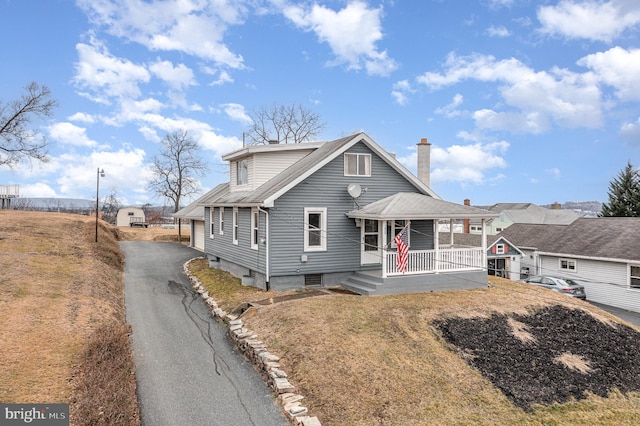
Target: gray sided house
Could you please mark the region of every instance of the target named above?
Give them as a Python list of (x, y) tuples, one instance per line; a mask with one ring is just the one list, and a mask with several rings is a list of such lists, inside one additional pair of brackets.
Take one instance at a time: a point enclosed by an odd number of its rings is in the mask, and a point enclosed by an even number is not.
[[(438, 220), (477, 219), (481, 221), (498, 215), (480, 209), (443, 201), (428, 186), (430, 144), (424, 138), (418, 145), (418, 179), (365, 133), (359, 133), (329, 142), (256, 145), (243, 148), (223, 156), (230, 166), (230, 180), (211, 190), (198, 204), (204, 207), (205, 227), (204, 250), (211, 264), (242, 278), (244, 284), (274, 290), (298, 289), (307, 286), (343, 286), (362, 294), (384, 294), (486, 286), (486, 246), (459, 248), (441, 244), (434, 227)], [(405, 270), (398, 269), (398, 257), (394, 237), (406, 226), (409, 249)]]
[(521, 261), (521, 268), (527, 268), (531, 275), (540, 275), (563, 276), (572, 278), (585, 286), (588, 300), (640, 313), (640, 232), (640, 218), (606, 217), (608, 218), (581, 218), (568, 225), (548, 225), (514, 224), (500, 234), (517, 245), (524, 255)]

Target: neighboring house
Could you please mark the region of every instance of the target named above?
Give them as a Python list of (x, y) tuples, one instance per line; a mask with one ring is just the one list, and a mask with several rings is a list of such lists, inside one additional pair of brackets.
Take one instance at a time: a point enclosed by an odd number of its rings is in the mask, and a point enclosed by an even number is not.
[(568, 225), (548, 225), (514, 224), (500, 234), (514, 244), (524, 253), (520, 268), (528, 268), (529, 275), (541, 275), (564, 276), (572, 278), (585, 286), (588, 300), (640, 313), (640, 232), (640, 218), (581, 218)]
[[(521, 275), (521, 260), (524, 254), (520, 249), (505, 238), (501, 236), (495, 236), (487, 235), (487, 242), (488, 245), (486, 254), (487, 260), (486, 266), (488, 275), (498, 276), (514, 280), (520, 280), (526, 278)], [(465, 233), (454, 233), (452, 234), (441, 232), (440, 237), (441, 242), (448, 240), (451, 247), (472, 247), (481, 245), (481, 235)], [(453, 236), (453, 240), (449, 239)]]
[[(551, 209), (545, 208), (532, 203), (497, 203), (487, 209), (499, 215), (497, 218), (487, 221), (486, 228), (487, 235), (496, 235), (514, 224), (534, 224), (557, 225), (568, 225), (580, 217), (580, 215), (572, 210), (560, 209), (560, 204), (554, 204)], [(478, 221), (470, 220), (470, 232), (480, 234), (481, 232), (481, 225)]]
[(149, 225), (146, 221), (145, 214), (142, 208), (134, 207), (126, 207), (118, 210), (116, 221), (116, 226), (121, 227), (126, 227), (141, 226), (146, 227)]
[(0, 209), (11, 209), (11, 203), (12, 199), (19, 197), (19, 185), (14, 184), (12, 185), (0, 185)]
[[(439, 219), (455, 220), (468, 218), (482, 221), (498, 216), (488, 211), (441, 200), (428, 186), (430, 145), (425, 138), (417, 146), (419, 179), (367, 135), (360, 133), (329, 142), (255, 145), (246, 147), (223, 156), (230, 166), (230, 181), (218, 185), (196, 204), (204, 207), (205, 231), (204, 250), (211, 264), (241, 277), (244, 284), (267, 289), (284, 290), (315, 286), (342, 285), (361, 294), (384, 294), (486, 286), (486, 245), (469, 248), (441, 247), (436, 226)], [(396, 247), (393, 239), (406, 226), (409, 231), (407, 269), (403, 272), (398, 269)]]

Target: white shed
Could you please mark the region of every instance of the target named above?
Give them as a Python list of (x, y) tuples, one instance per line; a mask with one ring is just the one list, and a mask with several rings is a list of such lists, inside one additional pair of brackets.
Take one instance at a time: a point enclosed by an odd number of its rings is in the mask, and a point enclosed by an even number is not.
[(145, 214), (142, 208), (133, 207), (120, 208), (117, 214), (116, 225), (119, 227), (132, 227), (137, 226), (144, 227), (148, 227), (148, 223), (146, 221)]

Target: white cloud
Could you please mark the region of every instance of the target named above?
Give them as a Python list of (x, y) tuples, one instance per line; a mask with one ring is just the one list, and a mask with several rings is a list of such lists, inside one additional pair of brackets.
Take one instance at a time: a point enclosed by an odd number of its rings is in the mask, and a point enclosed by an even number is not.
[(243, 124), (251, 124), (253, 121), (249, 115), (247, 114), (243, 105), (235, 103), (229, 103), (221, 105), (224, 111), (232, 120), (237, 121)]
[(578, 64), (592, 69), (599, 81), (615, 88), (617, 96), (624, 101), (635, 101), (640, 100), (640, 86), (637, 79), (640, 75), (640, 49), (626, 49), (619, 47), (614, 47), (607, 51), (588, 55), (579, 60)]
[(82, 112), (78, 112), (67, 118), (71, 121), (82, 122), (91, 124), (92, 123), (96, 122), (96, 118), (92, 115), (87, 113)]
[(506, 27), (502, 26), (492, 26), (488, 28), (487, 27), (486, 33), (491, 37), (497, 37), (502, 38), (509, 37), (511, 34), (509, 30)]
[(416, 92), (416, 90), (412, 88), (408, 80), (402, 80), (394, 83), (393, 88), (391, 94), (394, 99), (395, 103), (403, 106), (408, 104), (409, 100), (408, 95)]
[(306, 31), (313, 31), (320, 41), (328, 44), (336, 57), (335, 64), (346, 63), (349, 69), (359, 70), (364, 67), (368, 74), (386, 76), (397, 68), (396, 62), (388, 56), (387, 51), (379, 51), (376, 45), (383, 37), (381, 19), (382, 7), (371, 9), (364, 1), (356, 0), (350, 2), (342, 9), (337, 12), (324, 6), (315, 4), (310, 8), (296, 5), (283, 8), (283, 14), (298, 27)]
[(585, 1), (571, 0), (562, 0), (556, 5), (539, 7), (537, 13), (538, 18), (542, 26), (540, 31), (545, 34), (562, 36), (568, 38), (575, 38), (609, 42), (621, 35), (625, 30), (640, 24), (640, 4), (636, 1), (622, 0), (600, 1), (589, 0)]
[(78, 4), (87, 14), (94, 24), (104, 27), (109, 34), (136, 42), (152, 50), (177, 51), (202, 59), (212, 61), (219, 65), (238, 69), (243, 67), (243, 58), (233, 53), (224, 43), (224, 36), (229, 26), (241, 24), (246, 11), (243, 1), (212, 1), (154, 0), (150, 1), (132, 0), (77, 0)]
[(88, 138), (86, 134), (86, 129), (67, 122), (60, 122), (52, 125), (48, 128), (49, 136), (58, 142), (68, 145), (72, 145), (84, 147), (93, 147), (98, 145), (98, 143)]
[(620, 129), (620, 136), (624, 139), (630, 143), (640, 145), (640, 117), (634, 122), (627, 122), (623, 123)]
[(57, 195), (54, 189), (46, 183), (42, 182), (38, 182), (31, 184), (24, 184), (20, 185), (20, 196), (22, 197), (31, 198), (56, 197)]
[(80, 43), (76, 45), (79, 57), (79, 61), (75, 64), (76, 72), (73, 81), (80, 89), (87, 89), (94, 92), (86, 95), (92, 100), (102, 103), (110, 103), (110, 98), (137, 98), (141, 92), (138, 84), (149, 82), (150, 74), (144, 66), (137, 65), (126, 59), (117, 58), (110, 54), (102, 44), (94, 40), (91, 45)]
[(228, 83), (232, 83), (235, 81), (234, 80), (228, 72), (224, 71), (220, 71), (220, 72), (217, 79), (213, 80), (210, 84), (212, 86), (219, 86)]
[(192, 70), (183, 64), (179, 64), (175, 66), (169, 61), (164, 61), (158, 60), (150, 65), (149, 68), (151, 72), (166, 83), (172, 88), (176, 90), (183, 90), (187, 87), (195, 84), (194, 74)]
[(451, 103), (443, 107), (435, 109), (435, 113), (443, 115), (448, 118), (452, 118), (460, 115), (461, 111), (457, 109), (463, 103), (464, 99), (461, 94), (457, 93), (453, 98)]
[(106, 188), (125, 188), (130, 189), (133, 185), (144, 188), (147, 182), (146, 169), (144, 164), (145, 152), (138, 148), (125, 148), (115, 151), (96, 151), (87, 156), (72, 154), (63, 154), (55, 160), (66, 167), (61, 169), (56, 182), (59, 187), (59, 196), (77, 198), (91, 189), (95, 193), (97, 175), (97, 168), (104, 169), (105, 177), (100, 177), (101, 197)]
[(482, 184), (486, 179), (486, 173), (491, 169), (506, 167), (506, 162), (503, 157), (509, 147), (508, 143), (504, 141), (484, 144), (478, 143), (467, 145), (455, 145), (445, 148), (434, 146), (431, 153), (431, 161), (432, 165), (431, 180), (434, 183), (451, 181), (452, 182)]
[[(467, 145), (454, 145), (444, 148), (433, 145), (431, 151), (431, 183), (435, 184), (443, 182), (456, 182), (464, 185), (469, 184), (492, 184), (499, 180), (504, 179), (504, 175), (488, 176), (489, 172), (494, 169), (507, 167), (504, 155), (509, 147), (509, 143), (505, 141), (485, 143), (478, 142)], [(410, 169), (415, 170), (417, 162), (417, 155), (414, 147), (409, 147), (412, 153), (407, 156), (398, 157), (399, 161)]]
[(471, 80), (500, 83), (499, 92), (506, 107), (511, 107), (506, 111), (495, 111), (485, 108), (475, 112), (474, 117), (481, 128), (538, 133), (547, 129), (550, 120), (563, 127), (599, 127), (602, 123), (601, 96), (596, 77), (591, 73), (578, 74), (565, 69), (555, 68), (549, 71), (535, 71), (513, 58), (497, 61), (493, 56), (477, 54), (460, 58), (453, 53), (448, 56), (443, 73), (426, 72), (417, 78), (418, 82), (433, 90)]

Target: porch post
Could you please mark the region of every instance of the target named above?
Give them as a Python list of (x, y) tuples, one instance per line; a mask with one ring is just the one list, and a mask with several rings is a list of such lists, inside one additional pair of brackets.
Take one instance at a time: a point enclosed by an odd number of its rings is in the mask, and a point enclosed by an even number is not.
[(387, 278), (387, 221), (383, 219), (382, 224), (382, 263), (381, 261), (382, 267), (382, 278)]
[(453, 227), (454, 223), (453, 219), (450, 219), (450, 236), (450, 248), (453, 249), (454, 247), (454, 231)]
[(481, 224), (482, 234), (481, 238), (482, 250), (482, 267), (486, 269), (488, 267), (487, 262), (487, 245), (486, 224), (486, 219), (482, 217)]
[(434, 263), (435, 273), (438, 273), (440, 269), (439, 264), (440, 260), (439, 251), (439, 239), (438, 224), (438, 220), (434, 218), (433, 222), (434, 226), (433, 225), (434, 231), (434, 258), (435, 262)]

